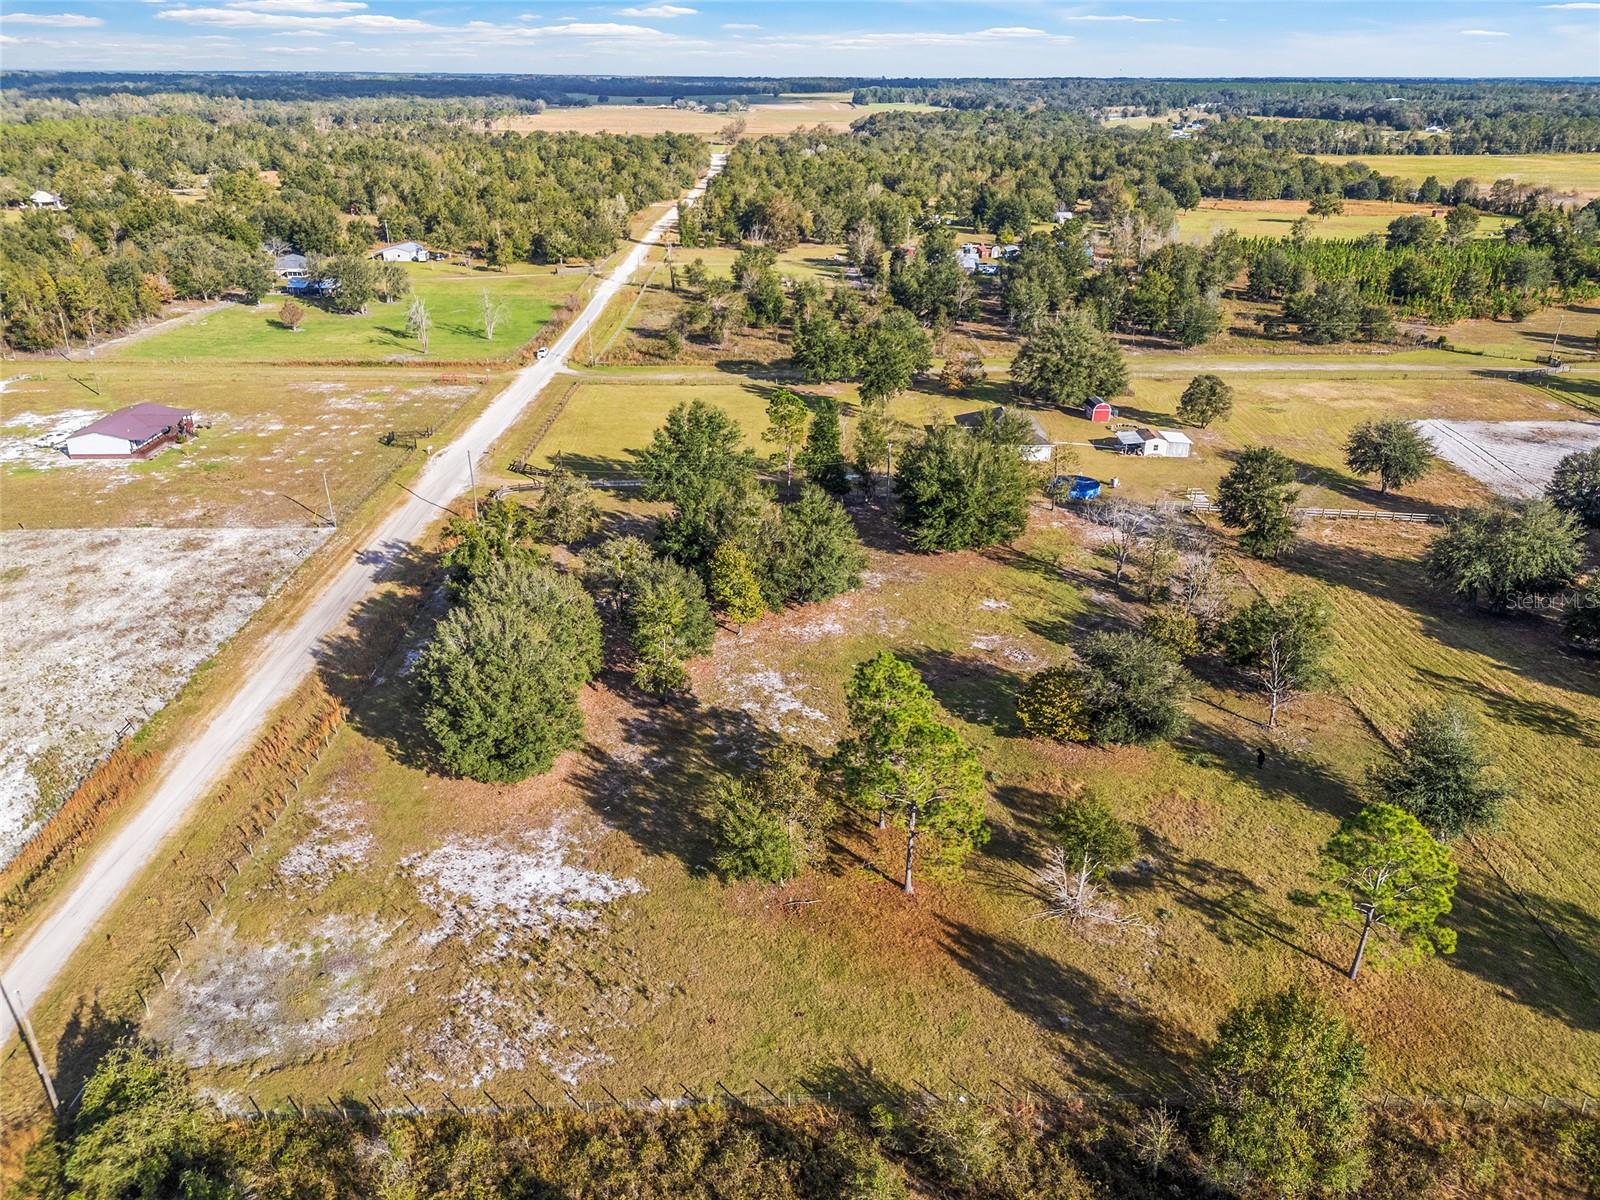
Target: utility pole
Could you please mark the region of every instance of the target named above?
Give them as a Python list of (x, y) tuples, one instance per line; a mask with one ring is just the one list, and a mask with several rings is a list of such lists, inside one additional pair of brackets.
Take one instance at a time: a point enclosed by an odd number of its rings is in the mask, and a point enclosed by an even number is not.
[(21, 1039), (27, 1048), (30, 1058), (43, 1086), (52, 1114), (58, 1114), (60, 1106), (54, 1086), (38, 1046), (37, 1040), (25, 1011), (20, 1006), (20, 1001), (14, 1004), (8, 989), (0, 982), (0, 991), (17, 1027)]
[(326, 470), (322, 474), (330, 524), (333, 528), (337, 528), (337, 524), (336, 515), (331, 497), (331, 491), (329, 487)]
[(473, 518), (476, 522), (479, 516), (475, 491), (476, 487), (474, 466), (471, 451), (467, 450), (467, 463), (469, 470), (470, 495)]

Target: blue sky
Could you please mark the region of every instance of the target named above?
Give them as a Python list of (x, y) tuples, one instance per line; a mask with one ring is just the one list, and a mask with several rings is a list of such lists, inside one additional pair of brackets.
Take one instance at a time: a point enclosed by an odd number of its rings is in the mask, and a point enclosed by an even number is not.
[(1332, 3), (1301, 0), (1071, 4), (1001, 0), (894, 0), (680, 0), (606, 4), (496, 0), (0, 0), (0, 64), (9, 68), (448, 71), (465, 72), (722, 74), (1207, 76), (1226, 75), (1600, 75), (1600, 1)]

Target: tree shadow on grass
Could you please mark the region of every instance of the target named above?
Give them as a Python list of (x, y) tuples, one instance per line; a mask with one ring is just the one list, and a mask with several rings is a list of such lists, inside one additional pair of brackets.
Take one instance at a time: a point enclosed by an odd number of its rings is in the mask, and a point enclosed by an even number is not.
[[(1350, 783), (1316, 760), (1272, 741), (1271, 731), (1261, 727), (1258, 736), (1247, 739), (1216, 721), (1195, 721), (1176, 745), (1193, 764), (1223, 771), (1277, 799), (1301, 801), (1309, 807), (1341, 819), (1358, 811), (1363, 800)], [(1265, 748), (1266, 762), (1257, 767), (1257, 751)]]
[(1453, 907), (1445, 922), (1459, 933), (1456, 952), (1443, 961), (1490, 983), (1504, 997), (1587, 1033), (1600, 1029), (1600, 915), (1567, 901), (1529, 893), (1526, 905), (1493, 875), (1482, 872), (1464, 873), (1457, 885)]
[(1481, 704), (1495, 720), (1508, 725), (1515, 724), (1543, 735), (1567, 738), (1587, 747), (1600, 746), (1600, 726), (1565, 707), (1524, 696), (1512, 696), (1482, 687), (1480, 682), (1422, 667), (1417, 675), (1443, 694), (1464, 699), (1470, 704)]
[(86, 1003), (79, 999), (56, 1044), (54, 1071), (54, 1085), (59, 1099), (63, 1105), (71, 1104), (107, 1054), (120, 1042), (137, 1034), (138, 1026), (132, 1019), (108, 1015), (97, 1000)]
[(1152, 871), (1120, 877), (1128, 894), (1137, 894), (1163, 884), (1170, 888), (1175, 901), (1197, 915), (1222, 944), (1258, 950), (1274, 942), (1342, 974), (1345, 968), (1298, 942), (1299, 930), (1284, 919), (1263, 888), (1243, 872), (1202, 858), (1188, 857), (1163, 836), (1147, 830), (1142, 837), (1155, 864)]
[(405, 545), (388, 554), (380, 578), (406, 585), (374, 592), (358, 604), (344, 628), (324, 638), (314, 651), (323, 685), (344, 706), (350, 723), (363, 735), (382, 745), (387, 753), (404, 765), (437, 773), (440, 769), (433, 753), (433, 741), (423, 728), (416, 680), (406, 671), (406, 658), (413, 646), (422, 644), (446, 610), (447, 596), (437, 558)]
[[(589, 742), (580, 748), (581, 762), (572, 780), (587, 804), (608, 824), (627, 835), (645, 854), (675, 857), (691, 871), (708, 870), (713, 850), (709, 794), (714, 783), (732, 770), (750, 768), (775, 739), (747, 713), (676, 699), (666, 702), (647, 701), (619, 723), (624, 746), (613, 751)], [(631, 687), (615, 672), (606, 682), (620, 692)]]
[(953, 715), (968, 723), (986, 726), (1003, 736), (1012, 737), (1025, 736), (1016, 719), (1016, 700), (1024, 681), (1022, 676), (978, 655), (922, 648), (903, 652), (942, 706)]
[(1417, 617), (1424, 633), (1448, 647), (1492, 659), (1514, 673), (1554, 687), (1589, 695), (1600, 695), (1600, 683), (1582, 657), (1559, 647), (1550, 622), (1518, 614), (1496, 614), (1470, 607), (1432, 586), (1421, 561), (1349, 547), (1301, 539), (1285, 565), (1333, 587), (1347, 587), (1405, 608)]
[[(945, 948), (955, 962), (1014, 1011), (1059, 1038), (1060, 1072), (1112, 1090), (1169, 1086), (1188, 1075), (1201, 1050), (1196, 1038), (1170, 1026), (1127, 999), (1112, 992), (1083, 971), (1016, 940), (948, 918), (941, 918)], [(1060, 1086), (1057, 1079), (1033, 1080), (1028, 1084), (1048, 1089)]]

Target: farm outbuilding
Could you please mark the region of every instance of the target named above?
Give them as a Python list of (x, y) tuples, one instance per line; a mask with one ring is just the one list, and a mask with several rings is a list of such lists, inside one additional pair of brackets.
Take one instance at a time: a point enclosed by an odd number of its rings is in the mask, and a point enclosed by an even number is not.
[(1123, 430), (1116, 434), (1119, 450), (1124, 453), (1152, 457), (1157, 456), (1175, 458), (1185, 458), (1190, 456), (1192, 443), (1186, 434), (1173, 430), (1163, 431), (1141, 426), (1138, 430)]
[(381, 246), (374, 252), (373, 257), (385, 262), (428, 262), (434, 255), (427, 247), (413, 240)]
[(129, 459), (146, 457), (166, 444), (194, 431), (194, 411), (148, 402), (143, 402), (114, 411), (69, 435), (62, 446), (70, 459)]
[(1106, 401), (1098, 397), (1091, 397), (1082, 405), (1082, 414), (1085, 419), (1094, 423), (1108, 423), (1116, 416), (1116, 410)]

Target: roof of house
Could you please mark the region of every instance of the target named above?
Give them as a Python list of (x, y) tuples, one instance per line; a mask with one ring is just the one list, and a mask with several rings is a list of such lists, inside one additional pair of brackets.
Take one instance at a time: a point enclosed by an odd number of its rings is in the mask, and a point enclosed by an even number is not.
[[(997, 406), (990, 409), (983, 409), (957, 414), (954, 418), (955, 423), (964, 427), (973, 428), (980, 426), (986, 416), (991, 416), (998, 421), (1007, 411), (1006, 406)], [(1036, 416), (1027, 412), (1018, 412), (1028, 421), (1039, 444), (1052, 443), (1048, 433)]]
[(1173, 430), (1164, 430), (1159, 433), (1164, 439), (1170, 442), (1192, 444), (1192, 439), (1187, 435), (1179, 431)]
[(1144, 431), (1137, 432), (1129, 430), (1121, 430), (1116, 432), (1115, 436), (1117, 441), (1124, 445), (1141, 445), (1145, 439), (1141, 435)]
[(36, 202), (56, 202), (59, 198), (56, 194), (42, 189), (38, 189), (31, 193), (29, 199)]
[(1136, 432), (1139, 437), (1142, 441), (1146, 441), (1161, 440), (1162, 436), (1161, 432), (1149, 427), (1139, 427)]
[(306, 255), (295, 253), (289, 253), (277, 257), (274, 262), (274, 268), (279, 271), (290, 270), (307, 269), (309, 265)]
[(141, 402), (112, 412), (73, 432), (68, 438), (92, 434), (101, 434), (139, 444), (149, 440), (180, 421), (193, 415), (193, 410), (180, 409), (152, 402)]
[(403, 242), (381, 243), (376, 248), (379, 252), (392, 249), (417, 251), (428, 249), (424, 244), (414, 241), (401, 241)]

